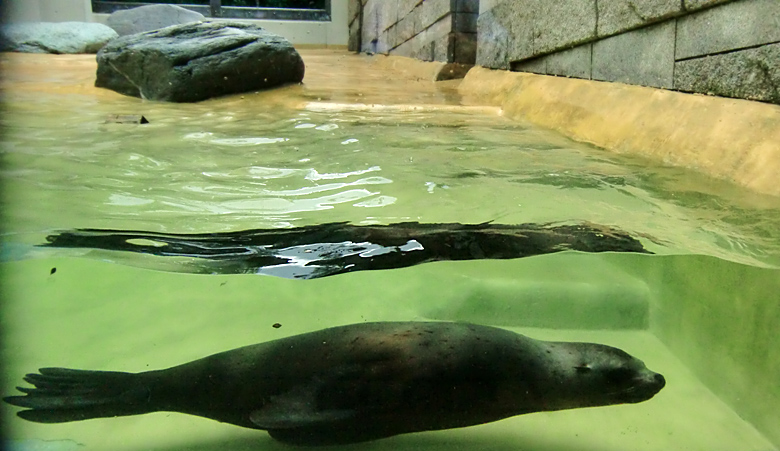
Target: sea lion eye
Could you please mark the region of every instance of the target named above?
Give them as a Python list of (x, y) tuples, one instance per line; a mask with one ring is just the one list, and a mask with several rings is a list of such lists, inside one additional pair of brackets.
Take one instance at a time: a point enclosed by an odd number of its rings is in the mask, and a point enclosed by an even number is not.
[(591, 369), (592, 368), (588, 365), (586, 364), (582, 364), (574, 367), (575, 368), (577, 373), (581, 373), (580, 374), (589, 372)]

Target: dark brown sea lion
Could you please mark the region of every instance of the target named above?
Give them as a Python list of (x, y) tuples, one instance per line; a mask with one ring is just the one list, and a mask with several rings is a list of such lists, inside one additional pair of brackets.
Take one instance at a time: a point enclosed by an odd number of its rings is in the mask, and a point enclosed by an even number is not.
[(20, 417), (34, 422), (53, 423), (163, 411), (182, 412), (250, 428), (265, 429), (277, 440), (300, 445), (324, 445), (354, 443), (406, 433), (477, 425), (525, 413), (638, 402), (650, 399), (665, 385), (664, 377), (647, 369), (642, 362), (619, 349), (599, 344), (539, 341), (503, 329), (464, 323), (436, 322), (380, 322), (342, 326), (235, 349), (164, 370), (132, 373), (46, 368), (23, 378), (36, 388), (17, 388), (26, 395), (3, 398), (6, 402), (30, 409), (17, 412)]

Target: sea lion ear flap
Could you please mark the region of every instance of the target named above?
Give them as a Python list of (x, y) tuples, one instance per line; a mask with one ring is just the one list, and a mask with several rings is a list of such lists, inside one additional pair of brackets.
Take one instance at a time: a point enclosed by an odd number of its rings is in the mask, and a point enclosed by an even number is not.
[(317, 411), (315, 394), (317, 390), (316, 383), (311, 386), (297, 388), (279, 396), (274, 397), (259, 409), (251, 412), (249, 420), (258, 427), (265, 430), (284, 429), (290, 429), (328, 424), (356, 416), (353, 410), (327, 410)]

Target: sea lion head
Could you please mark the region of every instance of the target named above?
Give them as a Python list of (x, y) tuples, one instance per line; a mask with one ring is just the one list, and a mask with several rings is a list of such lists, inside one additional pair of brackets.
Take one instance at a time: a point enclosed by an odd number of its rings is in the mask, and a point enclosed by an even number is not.
[(549, 364), (550, 385), (546, 384), (542, 392), (546, 410), (554, 410), (642, 402), (650, 399), (664, 387), (666, 382), (663, 376), (648, 369), (642, 361), (617, 348), (601, 344), (581, 343), (549, 342), (546, 352)]

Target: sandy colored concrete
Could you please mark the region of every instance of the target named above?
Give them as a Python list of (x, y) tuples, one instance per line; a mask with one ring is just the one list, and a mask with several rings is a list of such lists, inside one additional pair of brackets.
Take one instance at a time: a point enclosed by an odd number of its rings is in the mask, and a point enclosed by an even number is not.
[(760, 193), (780, 196), (780, 106), (749, 101), (680, 93), (665, 90), (620, 84), (493, 70), (475, 67), (467, 75), (458, 90), (473, 103), (484, 103), (502, 107), (506, 115), (515, 119), (522, 119), (553, 129), (579, 141), (587, 142), (615, 152), (644, 156), (670, 165), (686, 167), (720, 179), (728, 180)]

